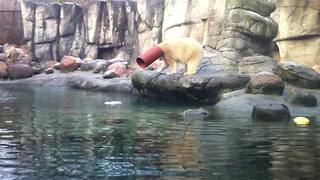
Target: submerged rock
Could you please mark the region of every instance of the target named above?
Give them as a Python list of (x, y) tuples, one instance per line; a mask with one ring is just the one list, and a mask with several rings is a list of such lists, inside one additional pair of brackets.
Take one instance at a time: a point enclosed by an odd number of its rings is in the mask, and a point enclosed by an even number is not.
[(287, 101), (293, 104), (309, 107), (313, 107), (317, 106), (317, 98), (312, 94), (308, 92), (298, 91), (293, 91), (288, 93)]
[(320, 88), (320, 73), (316, 72), (314, 69), (306, 67), (306, 66), (289, 61), (282, 61), (277, 64), (275, 71), (276, 74), (280, 76), (283, 80), (298, 86), (300, 87), (309, 88)]
[(289, 120), (291, 116), (289, 110), (287, 106), (283, 104), (278, 104), (268, 103), (266, 104), (258, 104), (254, 105), (252, 112), (252, 119), (255, 120), (276, 121), (287, 120)]
[(209, 116), (209, 112), (206, 110), (202, 108), (198, 108), (200, 109), (190, 109), (186, 110), (183, 112), (181, 114), (185, 120), (202, 120), (208, 117)]
[(285, 87), (284, 83), (279, 76), (276, 75), (272, 73), (264, 72), (262, 72), (257, 74), (252, 77), (247, 85), (246, 90), (247, 93), (258, 94), (275, 94), (282, 95), (283, 91)]

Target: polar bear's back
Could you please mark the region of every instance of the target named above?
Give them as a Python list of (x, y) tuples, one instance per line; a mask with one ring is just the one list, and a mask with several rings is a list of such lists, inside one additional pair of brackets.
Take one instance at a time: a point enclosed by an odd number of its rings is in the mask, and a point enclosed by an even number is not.
[(168, 59), (177, 60), (183, 63), (187, 63), (187, 61), (191, 58), (195, 56), (200, 56), (202, 53), (202, 46), (199, 42), (192, 38), (189, 38), (185, 37), (187, 38), (172, 39), (164, 41), (158, 45), (164, 52), (165, 56), (168, 56), (163, 58)]

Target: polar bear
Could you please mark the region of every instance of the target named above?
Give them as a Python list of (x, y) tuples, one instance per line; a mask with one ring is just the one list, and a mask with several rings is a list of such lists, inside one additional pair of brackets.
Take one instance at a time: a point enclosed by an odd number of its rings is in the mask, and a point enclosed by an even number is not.
[(185, 75), (191, 75), (196, 73), (198, 69), (199, 64), (202, 57), (202, 46), (199, 42), (194, 39), (185, 37), (187, 38), (185, 38), (173, 39), (164, 41), (157, 45), (163, 51), (163, 55), (162, 57), (164, 61), (163, 65), (162, 66), (159, 71), (162, 71), (168, 67), (170, 67), (175, 74), (177, 71), (177, 67), (178, 63), (181, 63), (186, 65), (186, 70)]

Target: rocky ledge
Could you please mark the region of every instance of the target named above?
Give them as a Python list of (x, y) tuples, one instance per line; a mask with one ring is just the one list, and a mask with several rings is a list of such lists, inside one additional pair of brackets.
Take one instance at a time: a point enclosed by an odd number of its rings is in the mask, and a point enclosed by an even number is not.
[(28, 84), (41, 85), (64, 86), (68, 86), (72, 88), (79, 89), (96, 91), (107, 92), (116, 92), (130, 94), (136, 94), (136, 89), (132, 86), (130, 77), (121, 77), (110, 79), (105, 79), (99, 74), (94, 74), (90, 72), (76, 71), (71, 72), (67, 73), (62, 73), (57, 71), (53, 74), (41, 74), (35, 75), (31, 78), (24, 79), (10, 80), (6, 80), (0, 81), (0, 85), (3, 84)]
[(140, 95), (151, 97), (159, 98), (163, 98), (167, 100), (177, 100), (181, 101), (198, 103), (215, 104), (220, 100), (222, 93), (227, 92), (233, 91), (239, 89), (244, 88), (250, 79), (250, 75), (243, 75), (235, 73), (224, 73), (200, 75), (196, 75), (184, 76), (180, 74), (169, 74), (161, 73), (153, 71), (138, 71), (133, 74), (132, 78), (132, 82), (133, 86), (137, 89)]

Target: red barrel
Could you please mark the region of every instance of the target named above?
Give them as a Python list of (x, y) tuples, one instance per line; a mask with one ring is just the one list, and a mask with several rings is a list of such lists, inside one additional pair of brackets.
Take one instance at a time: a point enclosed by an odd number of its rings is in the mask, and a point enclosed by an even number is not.
[(146, 51), (140, 55), (138, 57), (136, 60), (137, 64), (142, 68), (144, 69), (151, 64), (156, 60), (163, 55), (163, 53), (162, 49), (158, 46), (155, 46), (150, 49)]

